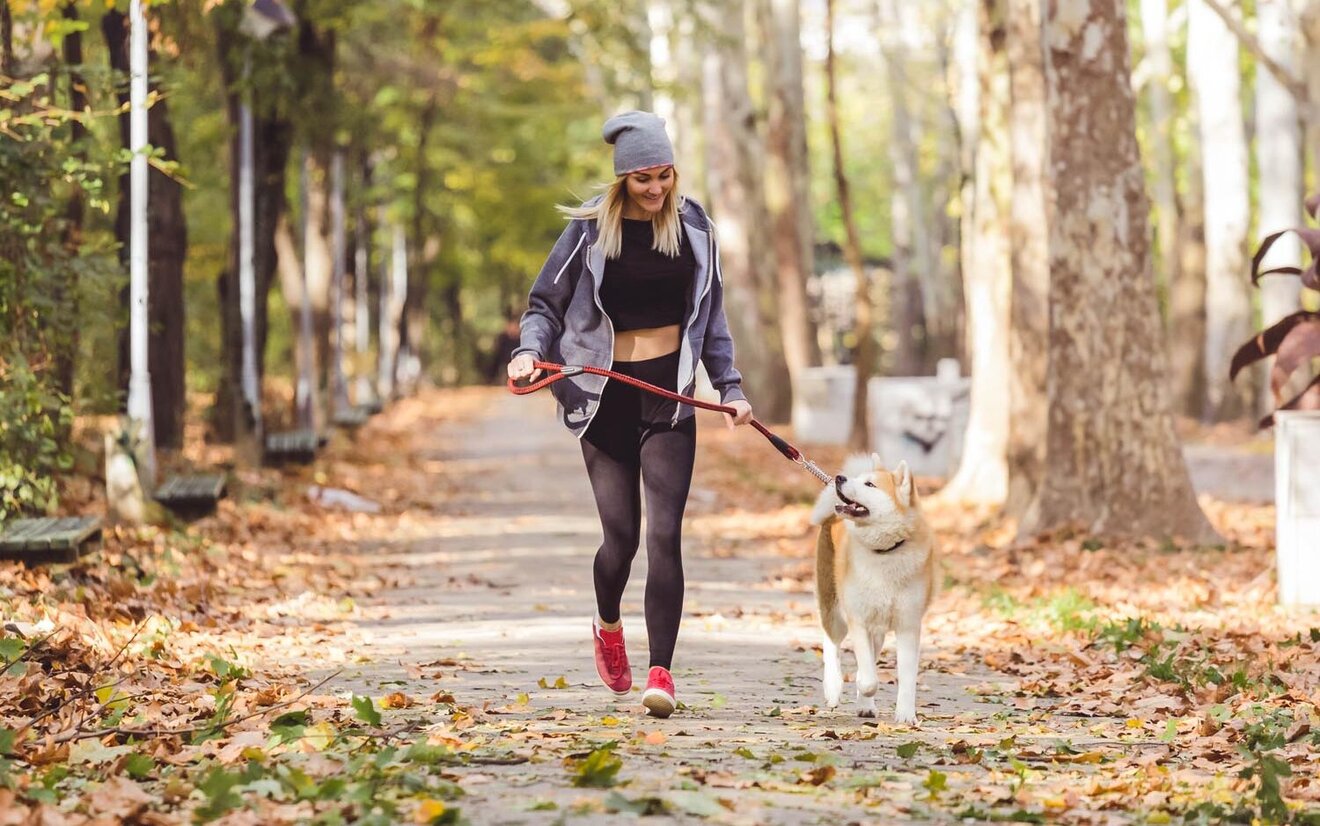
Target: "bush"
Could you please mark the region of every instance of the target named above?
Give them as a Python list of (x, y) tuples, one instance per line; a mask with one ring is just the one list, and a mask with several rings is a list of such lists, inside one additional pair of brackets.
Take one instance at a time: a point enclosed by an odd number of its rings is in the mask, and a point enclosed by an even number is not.
[(8, 361), (0, 360), (0, 385), (5, 389), (0, 395), (0, 523), (22, 513), (44, 513), (56, 506), (57, 498), (53, 475), (70, 467), (72, 458), (67, 445), (59, 445), (58, 436), (69, 431), (72, 421), (72, 410), (68, 399), (50, 390), (20, 355)]

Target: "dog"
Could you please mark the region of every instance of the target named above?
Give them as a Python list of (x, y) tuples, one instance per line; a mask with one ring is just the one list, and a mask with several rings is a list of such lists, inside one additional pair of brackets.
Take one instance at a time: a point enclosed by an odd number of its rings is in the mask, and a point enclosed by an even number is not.
[(891, 628), (896, 636), (898, 690), (894, 716), (897, 723), (913, 724), (917, 720), (915, 702), (922, 619), (935, 592), (936, 558), (932, 530), (921, 512), (913, 480), (905, 461), (892, 471), (885, 469), (878, 455), (850, 457), (833, 486), (824, 488), (814, 508), (812, 522), (819, 525), (816, 555), (816, 587), (820, 619), (823, 631), (824, 691), (827, 707), (834, 708), (839, 704), (843, 681), (839, 647), (850, 634), (857, 658), (856, 686), (860, 717), (876, 717), (877, 656)]

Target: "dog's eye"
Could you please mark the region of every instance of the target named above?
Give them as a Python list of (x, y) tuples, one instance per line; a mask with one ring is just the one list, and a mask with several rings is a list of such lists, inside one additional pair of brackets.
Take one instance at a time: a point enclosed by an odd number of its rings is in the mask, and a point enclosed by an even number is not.
[(867, 481), (866, 483), (865, 481), (865, 486), (874, 488), (876, 487), (871, 481)]

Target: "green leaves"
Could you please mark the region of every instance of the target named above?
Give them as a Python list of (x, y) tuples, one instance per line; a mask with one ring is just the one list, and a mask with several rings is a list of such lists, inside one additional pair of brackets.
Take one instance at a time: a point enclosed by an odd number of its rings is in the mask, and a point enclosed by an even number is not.
[(616, 776), (622, 767), (622, 760), (613, 754), (613, 750), (617, 744), (612, 742), (594, 750), (572, 770), (572, 783), (575, 787), (598, 788), (606, 788), (614, 785)]
[(921, 742), (909, 742), (896, 747), (896, 751), (899, 757), (903, 759), (909, 759), (915, 755), (921, 746)]
[(370, 697), (353, 695), (351, 702), (357, 718), (368, 725), (377, 727), (381, 726), (382, 718), (378, 710), (375, 709), (373, 702)]

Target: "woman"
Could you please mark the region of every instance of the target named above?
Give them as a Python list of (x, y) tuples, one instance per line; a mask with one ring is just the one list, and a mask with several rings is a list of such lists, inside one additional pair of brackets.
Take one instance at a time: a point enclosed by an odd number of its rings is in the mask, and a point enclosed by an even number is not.
[[(513, 380), (537, 378), (534, 360), (603, 367), (688, 395), (693, 388), (698, 357), (724, 403), (737, 411), (725, 417), (731, 427), (749, 422), (753, 411), (742, 393), (722, 301), (722, 280), (712, 224), (696, 201), (679, 196), (672, 149), (661, 117), (634, 110), (607, 120), (602, 137), (613, 146), (615, 179), (604, 194), (577, 208), (561, 208), (571, 219), (535, 281), (521, 325), (521, 338), (506, 371)], [(681, 556), (681, 525), (692, 474), (696, 438), (694, 409), (601, 376), (580, 374), (552, 384), (565, 425), (578, 436), (605, 536), (593, 562), (597, 612), (593, 622), (595, 660), (601, 680), (619, 697), (631, 691), (632, 679), (621, 624), (620, 603), (640, 537), (640, 492), (646, 492), (648, 572), (644, 601), (651, 665), (643, 702), (650, 714), (667, 718), (677, 706), (670, 668), (682, 610), (684, 584)]]

